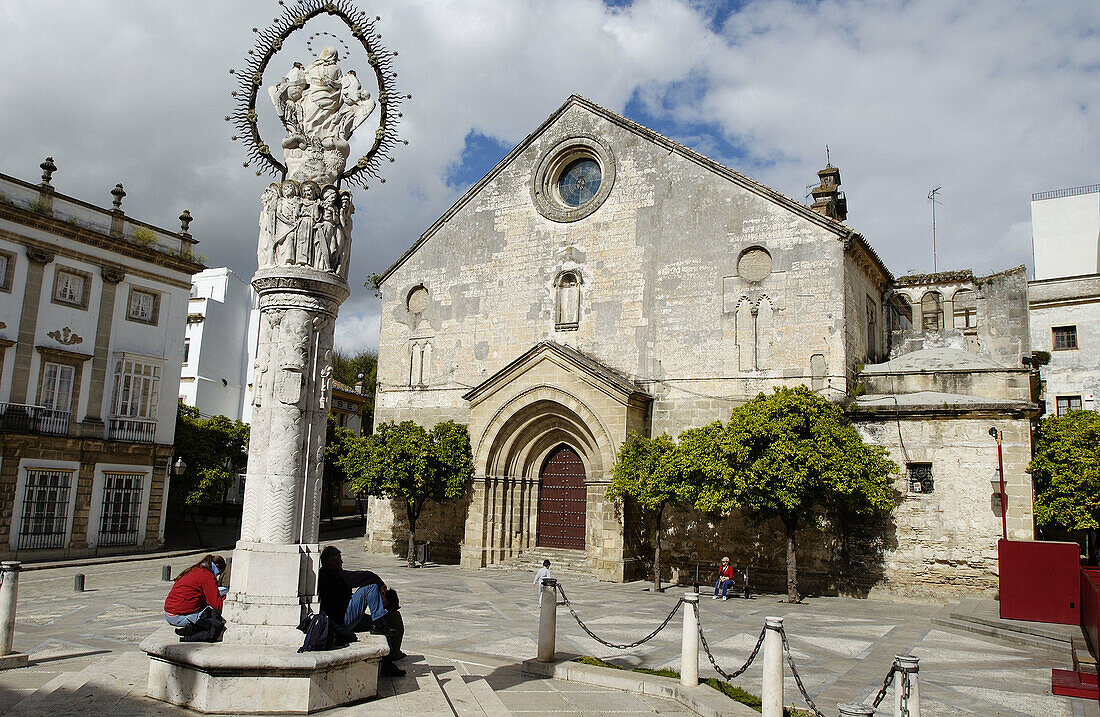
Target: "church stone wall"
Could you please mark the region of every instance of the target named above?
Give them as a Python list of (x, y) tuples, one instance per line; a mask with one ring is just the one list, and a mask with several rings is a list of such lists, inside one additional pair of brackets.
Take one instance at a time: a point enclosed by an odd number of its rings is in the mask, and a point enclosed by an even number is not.
[[(824, 355), (838, 391), (846, 391), (845, 360), (844, 242), (829, 231), (679, 155), (672, 153), (582, 108), (569, 109), (452, 216), (384, 282), (380, 348), (378, 421), (463, 413), (463, 394), (542, 339), (570, 345), (641, 382), (655, 395), (654, 430), (676, 433), (690, 426), (728, 417), (731, 406), (775, 385), (809, 383), (811, 355)], [(544, 153), (566, 137), (583, 134), (600, 136), (613, 150), (617, 170), (611, 195), (594, 214), (577, 222), (555, 223), (537, 213), (530, 193), (536, 165)], [(581, 277), (580, 319), (576, 330), (555, 329), (555, 281), (562, 270), (575, 270)], [(758, 283), (748, 282), (738, 275), (738, 260), (743, 250), (763, 246), (771, 256), (772, 271)], [(418, 341), (431, 342), (427, 388), (408, 389), (411, 346)], [(411, 291), (422, 284), (429, 294), (427, 305), (414, 314), (405, 303)], [(752, 345), (752, 307), (757, 308), (757, 346)]]

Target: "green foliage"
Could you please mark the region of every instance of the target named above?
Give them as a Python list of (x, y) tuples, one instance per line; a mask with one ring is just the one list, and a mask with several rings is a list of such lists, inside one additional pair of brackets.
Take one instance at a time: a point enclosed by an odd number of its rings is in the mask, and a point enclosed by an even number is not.
[(1035, 483), (1034, 511), (1037, 524), (1041, 526), (1058, 526), (1070, 530), (1095, 530), (1100, 528), (1100, 414), (1090, 411), (1071, 411), (1062, 416), (1049, 415), (1040, 422), (1034, 455), (1028, 467)]
[(1051, 359), (1051, 354), (1047, 351), (1032, 351), (1032, 367), (1036, 369), (1049, 364)]
[(156, 241), (156, 236), (154, 232), (146, 227), (140, 226), (135, 226), (133, 229), (132, 236), (134, 243), (144, 247), (150, 247), (154, 245)]
[[(762, 702), (761, 698), (739, 687), (713, 677), (701, 679), (700, 682), (736, 701), (742, 703), (758, 712), (762, 712)], [(631, 671), (636, 673), (676, 679), (680, 678), (680, 672), (669, 668), (656, 669), (644, 667), (635, 667)], [(621, 666), (607, 662), (599, 658), (587, 656), (580, 656), (573, 661), (592, 666), (623, 670)], [(810, 717), (809, 713), (794, 708), (784, 707), (784, 717)]]
[(586, 656), (581, 656), (574, 659), (576, 662), (587, 665), (612, 669), (623, 670), (623, 666), (608, 662), (596, 657)]
[(719, 447), (729, 467), (729, 492), (723, 496), (725, 502), (739, 506), (743, 512), (760, 521), (778, 517), (787, 525), (797, 525), (812, 517), (817, 508), (832, 505), (844, 507), (849, 513), (865, 514), (893, 508), (889, 474), (898, 472), (898, 466), (887, 459), (885, 448), (865, 444), (838, 406), (802, 386), (777, 389), (770, 395), (762, 394), (735, 410), (719, 441)]
[(346, 442), (346, 452), (337, 459), (337, 464), (351, 479), (356, 492), (403, 501), (410, 527), (408, 560), (412, 567), (416, 523), (426, 502), (445, 503), (465, 496), (473, 467), (467, 426), (450, 421), (438, 424), (429, 431), (410, 420), (397, 424), (391, 422), (381, 424), (375, 434)]
[(848, 515), (864, 515), (894, 507), (889, 475), (898, 471), (897, 465), (887, 459), (885, 448), (865, 444), (839, 407), (803, 386), (794, 388), (778, 388), (770, 395), (762, 394), (735, 410), (717, 442), (728, 472), (712, 500), (717, 506), (736, 505), (748, 517), (759, 523), (779, 517), (787, 532), (788, 600), (798, 603), (795, 532), (821, 508), (833, 507)]
[(686, 478), (678, 445), (666, 434), (649, 439), (632, 432), (620, 448), (613, 471), (613, 478), (606, 495), (609, 500), (617, 500), (626, 497), (633, 498), (642, 508), (656, 511), (671, 503), (691, 503), (694, 499), (694, 486)]
[(364, 287), (371, 291), (375, 298), (381, 298), (381, 290), (380, 286), (381, 282), (381, 276), (377, 273), (371, 273), (365, 283), (364, 281)]
[(339, 500), (345, 484), (351, 482), (351, 477), (339, 463), (341, 457), (347, 454), (353, 443), (359, 439), (358, 435), (347, 429), (336, 425), (334, 417), (329, 414), (326, 429), (326, 442), (323, 466), (323, 490), (325, 503), (328, 507), (329, 517), (334, 514), (334, 506)]
[(651, 532), (654, 550), (653, 570), (654, 590), (661, 590), (661, 545), (662, 521), (665, 508), (670, 505), (692, 505), (696, 500), (701, 479), (707, 472), (713, 462), (707, 460), (707, 446), (712, 444), (709, 439), (716, 430), (713, 425), (686, 431), (678, 443), (666, 434), (650, 439), (634, 433), (629, 434), (619, 450), (613, 472), (613, 478), (606, 494), (608, 500), (633, 499), (642, 508), (644, 518), (652, 521)]
[(233, 476), (245, 470), (247, 463), (247, 452), (250, 426), (239, 421), (232, 421), (224, 416), (216, 416), (206, 419), (201, 418), (197, 410), (180, 402), (177, 413), (175, 455), (184, 459), (187, 468), (182, 476), (173, 476), (170, 489), (177, 505), (180, 501), (190, 506), (208, 506), (221, 502), (232, 483)]
[(33, 212), (44, 215), (49, 213), (47, 206), (40, 199), (36, 199), (29, 202), (28, 209)]
[(370, 432), (373, 425), (374, 402), (377, 379), (377, 353), (372, 350), (366, 349), (354, 354), (337, 349), (333, 351), (332, 362), (334, 379), (349, 386), (353, 387), (359, 382), (358, 375), (363, 374), (364, 393), (369, 397), (364, 407), (363, 424), (365, 432)]

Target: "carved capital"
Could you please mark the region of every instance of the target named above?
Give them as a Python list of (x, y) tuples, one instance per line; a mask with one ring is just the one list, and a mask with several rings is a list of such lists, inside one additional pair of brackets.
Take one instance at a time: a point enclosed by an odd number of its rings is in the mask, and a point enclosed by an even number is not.
[(28, 259), (32, 262), (45, 265), (53, 261), (55, 257), (54, 253), (35, 247), (29, 247), (27, 250)]
[(113, 284), (118, 284), (127, 276), (123, 270), (111, 267), (101, 267), (101, 275), (104, 281)]

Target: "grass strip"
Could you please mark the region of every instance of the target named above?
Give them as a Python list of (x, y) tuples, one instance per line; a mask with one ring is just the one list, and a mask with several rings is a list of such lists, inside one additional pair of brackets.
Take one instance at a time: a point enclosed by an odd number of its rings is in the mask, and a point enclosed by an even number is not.
[[(701, 681), (709, 687), (720, 692), (730, 698), (749, 707), (758, 712), (762, 711), (762, 699), (742, 688), (716, 678), (706, 678)], [(637, 667), (630, 670), (637, 673), (676, 679), (680, 678), (680, 672), (668, 668), (656, 669), (641, 667)], [(623, 670), (622, 666), (589, 656), (582, 656), (575, 659), (576, 662), (592, 666)], [(788, 707), (784, 707), (784, 717), (812, 717), (808, 712)]]

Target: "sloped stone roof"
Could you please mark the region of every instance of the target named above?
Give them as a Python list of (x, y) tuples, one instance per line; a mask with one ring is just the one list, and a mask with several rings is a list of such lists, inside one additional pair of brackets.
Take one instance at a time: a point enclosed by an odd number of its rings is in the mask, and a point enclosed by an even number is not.
[(903, 373), (967, 372), (973, 371), (1011, 370), (1019, 367), (1002, 365), (985, 355), (958, 349), (940, 347), (923, 349), (907, 353), (889, 361), (865, 366), (862, 373), (868, 375)]

